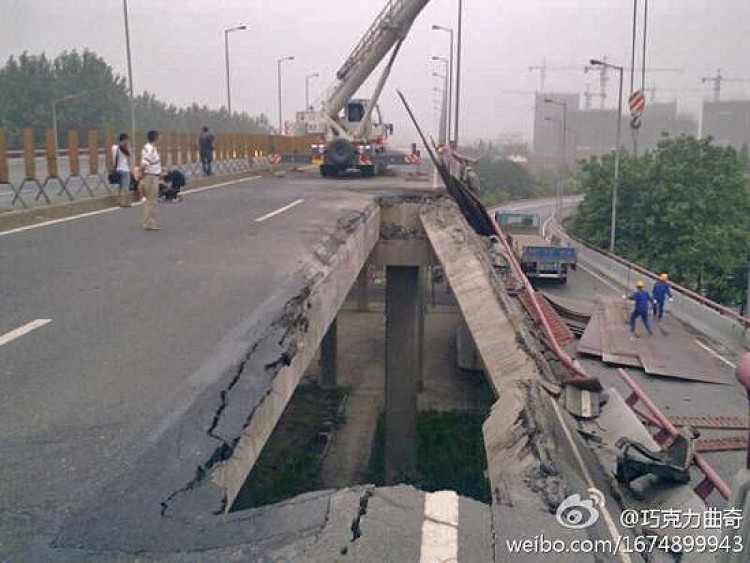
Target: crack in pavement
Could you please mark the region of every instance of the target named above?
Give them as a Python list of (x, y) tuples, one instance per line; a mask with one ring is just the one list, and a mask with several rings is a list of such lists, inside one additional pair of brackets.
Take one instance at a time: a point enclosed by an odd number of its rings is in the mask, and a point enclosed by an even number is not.
[[(168, 495), (160, 504), (162, 517), (169, 517), (168, 512), (172, 501), (179, 495), (193, 490), (210, 475), (211, 469), (217, 464), (231, 458), (245, 428), (249, 425), (256, 410), (273, 390), (269, 389), (250, 411), (237, 437), (229, 439), (215, 432), (229, 404), (229, 393), (237, 386), (253, 356), (257, 351), (261, 343), (273, 333), (273, 329), (284, 327), (284, 333), (278, 342), (278, 346), (286, 346), (277, 359), (263, 365), (264, 369), (272, 372), (272, 381), (282, 368), (290, 365), (300, 348), (292, 335), (300, 332), (305, 333), (309, 327), (309, 320), (306, 313), (311, 306), (309, 302), (311, 287), (307, 285), (285, 304), (283, 312), (279, 319), (271, 324), (270, 328), (252, 347), (238, 367), (227, 387), (219, 393), (220, 402), (214, 413), (213, 418), (206, 432), (209, 437), (220, 442), (207, 461), (197, 467), (194, 477), (186, 484)], [(219, 508), (213, 513), (218, 515), (225, 512), (228, 498), (224, 495)]]

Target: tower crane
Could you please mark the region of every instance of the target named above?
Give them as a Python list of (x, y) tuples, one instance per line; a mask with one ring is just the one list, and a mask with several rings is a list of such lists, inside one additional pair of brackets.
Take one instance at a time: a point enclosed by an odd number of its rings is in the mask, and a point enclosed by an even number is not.
[[(403, 42), (417, 17), (430, 0), (387, 0), (386, 4), (336, 73), (319, 110), (298, 112), (295, 131), (310, 135), (318, 135), (322, 142), (313, 146), (312, 161), (320, 164), (320, 171), (322, 176), (334, 176), (348, 169), (359, 169), (364, 177), (377, 174), (389, 164), (402, 164), (406, 154), (388, 152), (387, 137), (393, 130), (392, 125), (383, 122), (377, 102)], [(391, 53), (377, 83), (371, 98), (352, 98), (388, 54)]]
[(574, 67), (566, 67), (548, 66), (545, 59), (543, 59), (541, 65), (531, 65), (526, 68), (530, 72), (538, 71), (540, 80), (540, 92), (545, 92), (545, 84), (548, 71), (580, 71), (580, 68)]
[(713, 85), (713, 91), (714, 101), (716, 102), (720, 101), (721, 87), (723, 82), (750, 82), (750, 80), (742, 78), (727, 78), (721, 74), (721, 68), (718, 68), (716, 76), (705, 77), (701, 78), (701, 83), (706, 84), (704, 83), (711, 82)]
[[(604, 109), (607, 95), (607, 86), (609, 81), (609, 77), (608, 73), (609, 67), (605, 65), (600, 65), (596, 67), (590, 66), (584, 67), (584, 71), (595, 70), (599, 73), (600, 91), (597, 97), (600, 97), (600, 109)], [(681, 73), (685, 70), (681, 68), (655, 68), (647, 67), (645, 71), (649, 73), (662, 72), (666, 72)], [(607, 57), (603, 56), (600, 60), (607, 62)], [(642, 68), (636, 68), (635, 71), (640, 72)], [(630, 67), (624, 67), (623, 70), (630, 70)]]

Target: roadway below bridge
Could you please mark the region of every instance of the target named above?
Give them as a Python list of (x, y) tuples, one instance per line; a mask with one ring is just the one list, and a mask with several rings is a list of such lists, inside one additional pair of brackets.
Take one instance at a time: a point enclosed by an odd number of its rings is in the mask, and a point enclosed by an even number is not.
[[(745, 390), (739, 384), (734, 375), (734, 367), (738, 359), (736, 354), (721, 342), (713, 341), (670, 316), (668, 302), (666, 315), (669, 321), (680, 324), (689, 338), (675, 342), (664, 338), (657, 325), (653, 327), (655, 332), (654, 341), (657, 348), (667, 346), (689, 346), (699, 349), (712, 359), (716, 378), (724, 383), (716, 384), (647, 375), (641, 369), (627, 368), (631, 374), (665, 415), (672, 417), (681, 416), (736, 417), (746, 421), (748, 405)], [(538, 290), (548, 294), (590, 303), (598, 296), (620, 298), (623, 294), (623, 287), (593, 271), (579, 265), (577, 269), (570, 272), (567, 284), (541, 283), (536, 286)], [(617, 366), (605, 364), (598, 360), (581, 355), (578, 360), (589, 375), (598, 377), (605, 387), (614, 387), (624, 398), (629, 395), (630, 389), (617, 374)], [(705, 452), (704, 456), (727, 484), (745, 464), (746, 452), (741, 450)], [(555, 209), (553, 200), (542, 200), (513, 203), (501, 208), (509, 211), (538, 214), (544, 223), (549, 220)], [(702, 437), (711, 438), (732, 436), (741, 437), (746, 435), (744, 431), (699, 428)], [(717, 493), (707, 499), (712, 503), (723, 505), (724, 501)], [(566, 198), (566, 206), (574, 206), (578, 199), (574, 196)], [(634, 272), (630, 281), (632, 285), (641, 278)], [(648, 290), (652, 282), (645, 280)]]

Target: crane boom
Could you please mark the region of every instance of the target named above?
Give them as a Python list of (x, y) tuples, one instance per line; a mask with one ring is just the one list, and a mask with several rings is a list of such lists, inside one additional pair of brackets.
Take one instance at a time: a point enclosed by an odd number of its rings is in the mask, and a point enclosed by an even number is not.
[(386, 5), (363, 36), (345, 62), (336, 74), (336, 79), (331, 87), (323, 104), (323, 110), (331, 119), (335, 119), (349, 100), (369, 77), (378, 65), (395, 45), (406, 37), (414, 21), (424, 7), (428, 4), (429, 0), (388, 0)]

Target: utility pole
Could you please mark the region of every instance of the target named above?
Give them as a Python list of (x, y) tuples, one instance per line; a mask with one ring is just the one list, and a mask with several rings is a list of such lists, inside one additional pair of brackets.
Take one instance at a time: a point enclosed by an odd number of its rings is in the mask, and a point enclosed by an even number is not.
[(457, 55), (455, 89), (455, 108), (454, 115), (455, 123), (453, 131), (454, 131), (454, 141), (458, 147), (459, 131), (459, 119), (460, 97), (460, 85), (461, 71), (462, 49), (462, 0), (458, 0), (458, 14), (457, 37)]
[(126, 43), (127, 63), (129, 94), (130, 117), (131, 123), (131, 142), (134, 148), (137, 146), (134, 95), (132, 64), (131, 48), (129, 26), (129, 17), (127, 0), (123, 0), (124, 20)]

